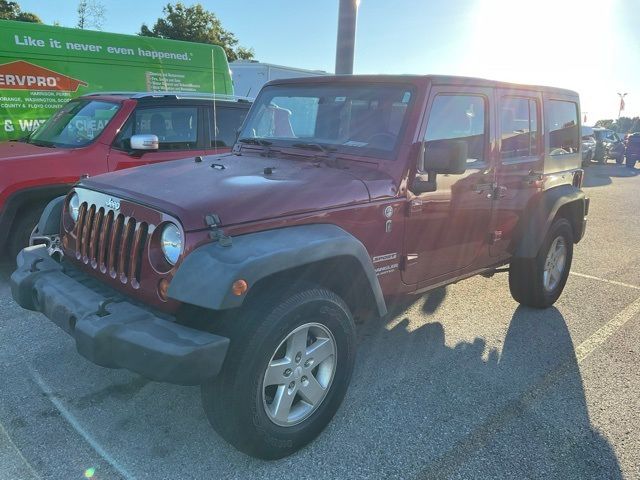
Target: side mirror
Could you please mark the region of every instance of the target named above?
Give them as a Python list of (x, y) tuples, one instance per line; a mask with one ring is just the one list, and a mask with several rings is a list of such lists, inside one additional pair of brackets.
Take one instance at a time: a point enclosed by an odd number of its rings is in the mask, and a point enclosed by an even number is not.
[(133, 135), (130, 139), (131, 150), (136, 151), (145, 151), (158, 150), (159, 146), (159, 140), (157, 136), (152, 134), (136, 134), (138, 135)]
[(424, 147), (424, 155), (422, 159), (422, 171), (444, 174), (461, 174), (465, 172), (468, 155), (468, 145), (466, 141), (452, 140), (442, 140), (440, 141), (432, 142)]
[(418, 144), (418, 172), (413, 182), (412, 187), (412, 192), (416, 194), (437, 191), (437, 174), (461, 174), (465, 172), (468, 153), (468, 146), (466, 141), (448, 140), (443, 140), (432, 142), (427, 146), (427, 142), (422, 142)]

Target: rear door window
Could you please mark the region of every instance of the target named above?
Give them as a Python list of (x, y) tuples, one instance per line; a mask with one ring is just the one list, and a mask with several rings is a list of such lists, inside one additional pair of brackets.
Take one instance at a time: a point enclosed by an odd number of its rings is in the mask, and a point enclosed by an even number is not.
[(501, 157), (503, 160), (524, 158), (537, 155), (538, 151), (537, 146), (539, 127), (537, 109), (537, 103), (535, 99), (507, 96), (502, 98), (500, 110), (501, 134)]

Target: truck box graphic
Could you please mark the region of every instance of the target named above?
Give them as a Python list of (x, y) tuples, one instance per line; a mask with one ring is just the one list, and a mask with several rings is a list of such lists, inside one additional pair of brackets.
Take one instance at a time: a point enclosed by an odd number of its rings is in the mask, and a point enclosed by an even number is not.
[(76, 92), (79, 86), (87, 86), (87, 83), (30, 63), (25, 61), (15, 61), (0, 65), (0, 89), (7, 90), (22, 90), (59, 91)]
[(0, 140), (14, 139), (26, 136), (69, 100), (82, 94), (104, 91), (178, 91), (233, 94), (230, 72), (224, 50), (218, 46), (136, 36), (107, 33), (2, 20), (0, 24)]

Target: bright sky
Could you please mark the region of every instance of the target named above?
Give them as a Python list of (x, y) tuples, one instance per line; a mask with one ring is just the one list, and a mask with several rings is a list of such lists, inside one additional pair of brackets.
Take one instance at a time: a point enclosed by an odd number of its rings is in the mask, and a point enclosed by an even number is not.
[[(553, 85), (577, 90), (581, 96), (582, 109), (591, 124), (600, 118), (617, 118), (619, 101), (617, 92), (627, 92), (625, 116), (640, 116), (640, 0), (361, 0), (356, 43), (355, 73), (434, 73), (476, 76), (507, 81)], [(200, 0), (204, 7), (215, 12), (225, 27), (235, 33), (242, 45), (254, 48), (257, 60), (304, 68), (334, 71), (338, 0), (305, 1), (295, 0)], [(107, 10), (103, 31), (134, 34), (144, 21), (150, 26), (162, 13), (162, 7), (169, 0), (102, 0)], [(64, 26), (75, 26), (77, 1), (17, 0), (23, 10), (35, 13), (46, 23), (60, 22)], [(197, 3), (186, 0), (185, 4)]]

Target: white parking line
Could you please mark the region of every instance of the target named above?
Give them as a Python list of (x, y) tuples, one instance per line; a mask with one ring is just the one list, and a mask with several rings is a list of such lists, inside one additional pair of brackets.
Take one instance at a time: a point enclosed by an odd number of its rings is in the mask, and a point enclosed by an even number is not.
[(55, 395), (44, 380), (36, 370), (31, 367), (29, 369), (32, 376), (43, 392), (64, 418), (91, 446), (98, 454), (101, 458), (112, 466), (119, 474), (125, 478), (133, 479), (134, 477), (121, 466), (118, 463), (88, 432), (87, 433), (73, 415)]
[[(495, 434), (541, 399), (555, 385), (560, 382), (563, 376), (573, 370), (574, 360), (568, 359), (542, 377), (540, 381), (533, 385), (517, 398), (507, 403), (504, 408), (489, 416), (487, 420), (478, 426), (460, 442), (434, 462), (422, 473), (421, 478), (444, 478), (452, 475), (458, 467), (477, 451), (493, 439)], [(612, 336), (620, 330), (626, 323), (640, 314), (640, 296), (621, 311), (575, 348), (575, 355), (578, 366)], [(639, 288), (631, 285), (621, 284), (635, 288)], [(587, 276), (599, 280), (606, 281), (595, 277)]]
[(620, 286), (633, 289), (640, 290), (640, 286), (635, 285), (606, 279), (599, 277), (572, 271), (571, 270), (570, 274), (576, 276), (588, 279), (590, 279), (602, 282), (613, 285)]
[(630, 320), (640, 313), (640, 298), (638, 298), (616, 315), (608, 322), (601, 327), (584, 341), (575, 348), (575, 355), (579, 364), (591, 354), (595, 350), (609, 339), (614, 334)]
[[(12, 448), (20, 459), (21, 459), (23, 463), (28, 469), (34, 478), (40, 479), (41, 477), (23, 455), (19, 448), (15, 444), (2, 424), (0, 422), (0, 440), (6, 438), (6, 441), (10, 444)], [(4, 441), (0, 441), (0, 444), (5, 443)]]

